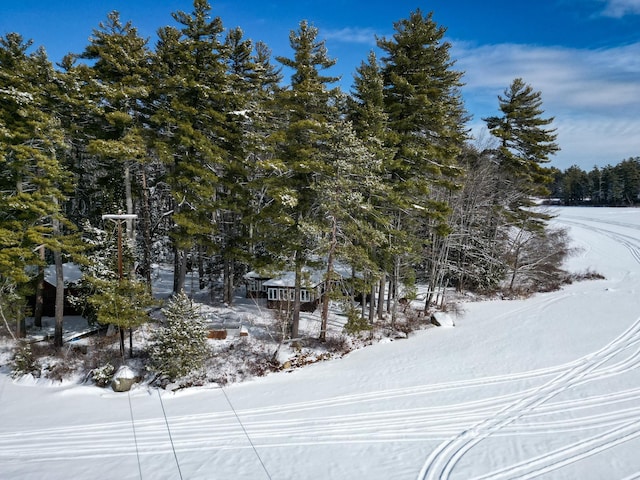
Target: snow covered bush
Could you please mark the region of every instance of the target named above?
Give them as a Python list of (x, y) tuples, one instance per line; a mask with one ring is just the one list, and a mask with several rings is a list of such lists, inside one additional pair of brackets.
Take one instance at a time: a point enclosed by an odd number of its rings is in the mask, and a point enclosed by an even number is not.
[(203, 319), (186, 294), (180, 293), (173, 297), (168, 305), (163, 311), (165, 318), (162, 326), (152, 334), (150, 341), (149, 354), (150, 359), (148, 369), (169, 381), (174, 381), (189, 374), (202, 369), (209, 354), (209, 349), (207, 341), (207, 329)]
[(106, 387), (111, 381), (113, 377), (115, 371), (115, 367), (111, 363), (107, 363), (101, 367), (96, 368), (91, 371), (91, 377), (96, 384), (101, 387)]
[(15, 378), (28, 374), (32, 374), (35, 376), (40, 376), (40, 367), (29, 343), (25, 342), (20, 342), (17, 347), (12, 362), (12, 376)]

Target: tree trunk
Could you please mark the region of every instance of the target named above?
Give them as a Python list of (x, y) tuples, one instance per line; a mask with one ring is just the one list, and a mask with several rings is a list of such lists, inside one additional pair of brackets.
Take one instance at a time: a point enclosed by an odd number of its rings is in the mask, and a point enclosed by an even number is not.
[(143, 167), (141, 171), (143, 202), (142, 208), (143, 210), (143, 223), (142, 227), (143, 231), (143, 269), (148, 288), (150, 294), (152, 294), (151, 259), (151, 220), (149, 200), (149, 193), (146, 181), (146, 173)]
[[(376, 292), (376, 287), (375, 283), (371, 282), (370, 292), (370, 296), (368, 316), (368, 320), (369, 324), (374, 324), (375, 314)], [(366, 297), (365, 299), (365, 305), (366, 303)]]
[[(53, 251), (56, 276), (55, 316), (54, 343), (54, 348), (60, 348), (63, 344), (63, 337), (62, 339), (63, 329), (64, 301), (64, 275), (62, 261), (62, 255), (59, 249)], [(53, 219), (53, 230), (54, 236), (60, 236), (60, 227), (58, 219)]]
[(202, 290), (206, 287), (205, 278), (204, 254), (202, 245), (198, 245), (198, 279), (199, 289)]
[(224, 287), (223, 294), (223, 301), (229, 305), (233, 304), (234, 265), (234, 260), (229, 258), (223, 258), (224, 266), (223, 283)]
[(517, 248), (516, 251), (511, 278), (510, 280), (509, 291), (513, 291), (517, 274), (517, 273), (519, 266), (519, 248)]
[[(36, 284), (35, 298), (34, 313), (34, 326), (38, 328), (42, 328), (42, 319), (44, 307), (44, 267), (39, 265), (38, 270), (38, 274)], [(45, 257), (45, 249), (42, 245), (39, 249), (40, 255), (41, 260), (44, 261)]]
[(186, 282), (187, 264), (187, 259), (189, 251), (186, 249), (175, 249), (174, 270), (174, 295), (185, 291)]
[(397, 254), (394, 259), (393, 280), (393, 287), (392, 291), (393, 295), (393, 301), (391, 313), (391, 324), (394, 326), (397, 318), (398, 293), (399, 289), (400, 267), (400, 258)]
[(328, 254), (327, 269), (326, 275), (325, 277), (321, 317), (321, 327), (319, 339), (321, 341), (326, 341), (326, 334), (328, 323), (329, 304), (333, 286), (333, 279), (334, 257), (335, 251), (337, 244), (337, 223), (335, 217), (332, 217), (332, 234), (330, 246)]
[[(26, 329), (25, 316), (24, 307), (22, 312), (19, 317), (16, 318), (16, 334), (17, 338), (22, 338), (26, 337)], [(23, 192), (22, 178), (18, 178), (16, 182), (16, 190), (19, 195)]]
[[(134, 214), (132, 190), (131, 167), (128, 162), (125, 162), (124, 170), (126, 211), (130, 215)], [(135, 243), (135, 230), (133, 227), (133, 219), (127, 219), (126, 222), (127, 227), (126, 229), (127, 233), (127, 237), (131, 244)]]
[(378, 320), (383, 320), (384, 306), (385, 293), (386, 279), (386, 273), (382, 271), (382, 275), (379, 282), (379, 289), (377, 309)]
[(16, 320), (16, 338), (25, 338), (26, 336), (26, 329), (25, 314), (24, 309), (23, 307), (21, 312), (20, 315)]
[(300, 306), (300, 297), (302, 277), (302, 267), (301, 262), (298, 257), (298, 252), (296, 252), (295, 257), (295, 281), (294, 296), (292, 317), (291, 334), (291, 338), (297, 338), (299, 334)]

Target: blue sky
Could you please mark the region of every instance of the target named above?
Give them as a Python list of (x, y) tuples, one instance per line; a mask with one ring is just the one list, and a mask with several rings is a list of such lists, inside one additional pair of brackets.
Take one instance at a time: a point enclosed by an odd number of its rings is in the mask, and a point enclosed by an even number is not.
[[(354, 70), (375, 46), (375, 37), (392, 36), (394, 22), (407, 17), (412, 10), (433, 11), (435, 21), (446, 28), (457, 70), (465, 71), (463, 93), (467, 109), (473, 117), (469, 124), (480, 146), (489, 141), (481, 117), (498, 114), (498, 96), (518, 76), (541, 92), (546, 116), (554, 116), (561, 150), (550, 164), (564, 170), (574, 164), (588, 171), (597, 165), (615, 164), (626, 158), (640, 156), (640, 0), (539, 0), (535, 1), (489, 0), (482, 2), (475, 0), (370, 0), (365, 2), (330, 0), (271, 1), (267, 0), (210, 0), (213, 14), (221, 17), (226, 28), (241, 26), (247, 37), (267, 43), (275, 55), (291, 56), (287, 35), (304, 19), (316, 25), (330, 53), (339, 62), (328, 73), (342, 76), (341, 87), (349, 92)], [(52, 61), (57, 62), (68, 52), (79, 53), (84, 49), (92, 32), (111, 10), (119, 10), (123, 21), (130, 21), (153, 47), (157, 28), (174, 23), (169, 13), (179, 10), (192, 12), (192, 0), (0, 0), (0, 35), (15, 31), (46, 49)]]

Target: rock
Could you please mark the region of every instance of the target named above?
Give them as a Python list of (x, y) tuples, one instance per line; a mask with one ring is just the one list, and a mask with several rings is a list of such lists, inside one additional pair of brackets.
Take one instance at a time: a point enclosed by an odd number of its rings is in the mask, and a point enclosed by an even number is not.
[(455, 327), (455, 322), (452, 316), (444, 312), (436, 312), (432, 314), (430, 319), (432, 324), (436, 326), (449, 327)]
[(140, 382), (140, 377), (136, 376), (132, 369), (127, 366), (121, 366), (116, 372), (113, 377), (111, 383), (112, 389), (116, 392), (126, 392), (130, 390), (134, 384)]

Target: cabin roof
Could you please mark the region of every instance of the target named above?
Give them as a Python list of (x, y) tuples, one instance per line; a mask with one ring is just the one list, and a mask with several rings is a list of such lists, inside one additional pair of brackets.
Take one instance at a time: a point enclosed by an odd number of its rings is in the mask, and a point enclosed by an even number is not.
[[(81, 280), (83, 275), (79, 265), (74, 263), (63, 263), (63, 270), (64, 282), (65, 288), (72, 284), (74, 284)], [(45, 282), (53, 286), (57, 285), (56, 284), (56, 278), (55, 265), (49, 265), (45, 268), (44, 277)]]
[[(263, 283), (263, 287), (295, 287), (295, 272), (291, 271), (285, 271), (277, 274)], [(302, 283), (303, 287), (313, 287), (317, 286), (323, 282), (326, 272), (326, 268), (316, 268), (304, 267), (303, 272), (304, 277)], [(352, 277), (352, 270), (350, 266), (337, 262), (334, 265), (334, 273), (338, 275), (344, 279)]]
[(263, 274), (259, 272), (253, 270), (243, 275), (244, 280), (252, 280), (269, 279), (273, 278), (273, 275)]
[[(287, 271), (289, 272), (284, 272), (267, 281), (263, 282), (263, 286), (268, 287), (295, 287), (295, 272)], [(323, 271), (317, 270), (303, 269), (304, 277), (302, 283), (303, 287), (314, 287), (323, 282)]]

